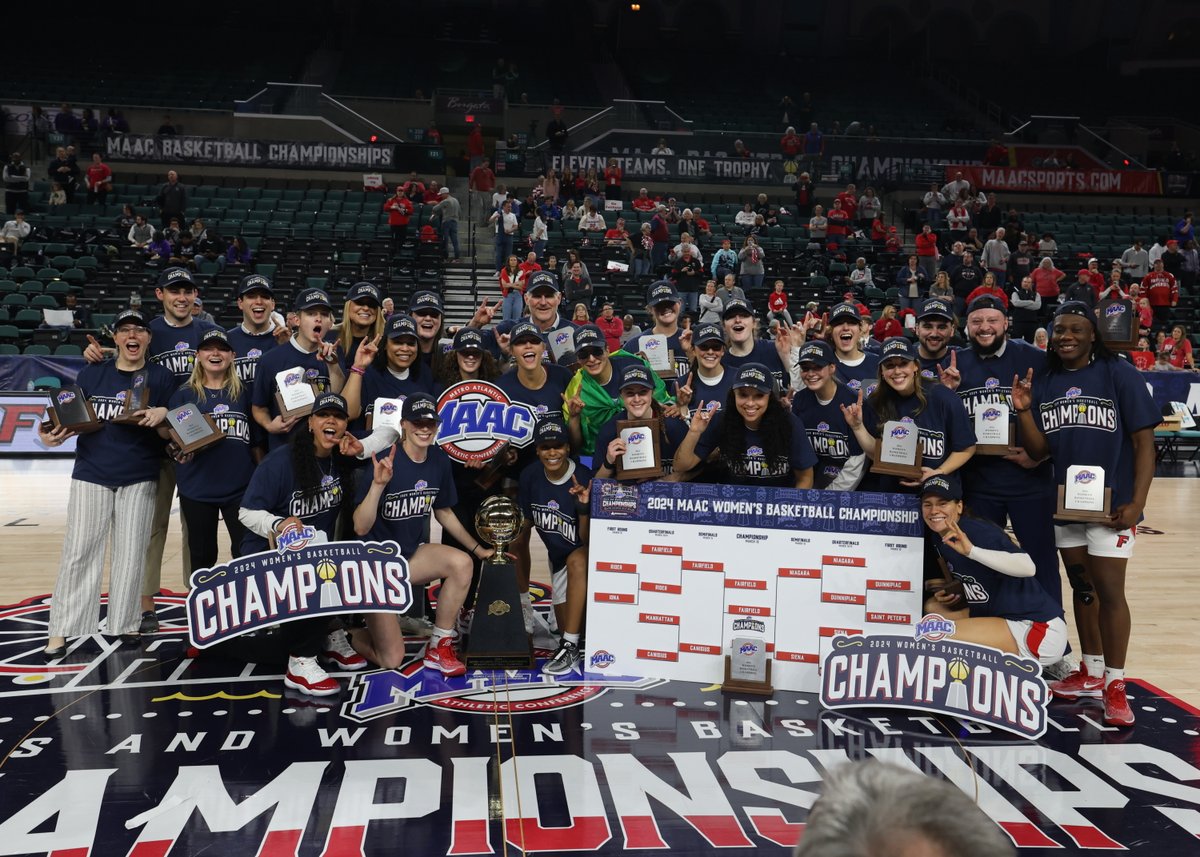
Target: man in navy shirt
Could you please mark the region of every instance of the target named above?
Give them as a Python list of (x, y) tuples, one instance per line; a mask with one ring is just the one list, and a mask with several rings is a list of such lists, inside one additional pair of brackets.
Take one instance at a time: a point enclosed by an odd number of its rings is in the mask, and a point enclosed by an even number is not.
[(275, 306), (271, 279), (259, 274), (249, 274), (240, 280), (238, 292), (238, 306), (244, 315), (241, 325), (230, 328), (227, 332), (229, 342), (235, 353), (235, 368), (242, 383), (252, 388), (255, 382), (257, 365), (260, 358), (281, 342), (281, 335), (286, 342), (286, 328), (276, 329), (272, 316)]
[(916, 317), (916, 329), (918, 340), (918, 360), (921, 374), (927, 381), (937, 381), (938, 373), (937, 367), (947, 361), (949, 352), (954, 349), (951, 344), (954, 336), (954, 316), (951, 303), (944, 298), (930, 297), (922, 303)]

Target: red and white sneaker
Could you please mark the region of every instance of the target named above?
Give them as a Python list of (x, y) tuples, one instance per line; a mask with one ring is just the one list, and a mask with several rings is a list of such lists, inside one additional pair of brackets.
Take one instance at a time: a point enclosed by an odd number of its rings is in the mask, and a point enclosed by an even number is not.
[(453, 646), (453, 640), (449, 637), (444, 637), (435, 645), (430, 644), (427, 648), (423, 663), (424, 667), (439, 670), (444, 676), (459, 676), (465, 674), (466, 668), (455, 652)]
[(315, 657), (293, 657), (289, 658), (287, 671), (284, 677), (284, 684), (289, 687), (311, 696), (324, 696), (336, 694), (340, 691), (340, 685), (336, 680), (330, 677), (318, 663)]
[(345, 670), (354, 671), (360, 670), (369, 666), (369, 662), (354, 650), (344, 629), (339, 629), (332, 632), (327, 636), (322, 657), (327, 661), (335, 664)]
[(1064, 699), (1098, 698), (1102, 696), (1104, 685), (1102, 677), (1094, 677), (1087, 674), (1082, 665), (1066, 678), (1060, 681), (1049, 682), (1048, 686), (1052, 694), (1056, 697)]
[(1104, 723), (1113, 726), (1128, 727), (1133, 725), (1135, 721), (1135, 716), (1128, 702), (1126, 694), (1126, 685), (1123, 679), (1112, 680), (1103, 690), (1104, 710)]

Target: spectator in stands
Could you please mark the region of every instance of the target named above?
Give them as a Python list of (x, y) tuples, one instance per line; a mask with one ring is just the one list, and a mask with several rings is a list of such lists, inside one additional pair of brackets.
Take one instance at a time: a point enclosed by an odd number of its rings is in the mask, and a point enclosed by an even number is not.
[(752, 235), (761, 240), (767, 237), (769, 233), (769, 228), (762, 214), (756, 214), (754, 224), (745, 229), (745, 234)]
[(968, 294), (965, 305), (970, 306), (977, 297), (990, 296), (1001, 302), (1007, 310), (1009, 303), (1009, 299), (1003, 288), (999, 284), (994, 272), (988, 271), (984, 274), (981, 285)]
[(159, 231), (150, 241), (146, 248), (147, 254), (147, 267), (160, 268), (165, 267), (172, 254), (173, 246), (165, 231)]
[(577, 326), (590, 325), (591, 321), (589, 314), (588, 304), (584, 302), (574, 303), (572, 315), (570, 320), (573, 325)]
[(62, 308), (72, 313), (72, 322), (70, 326), (54, 326), (42, 324), (41, 328), (51, 328), (64, 330), (79, 329), (87, 329), (92, 327), (92, 317), (90, 309), (78, 302), (78, 295), (74, 292), (68, 292), (64, 297), (64, 304)]
[(718, 295), (722, 302), (723, 307), (728, 305), (732, 300), (736, 299), (745, 302), (746, 300), (746, 295), (743, 289), (736, 284), (736, 278), (734, 274), (730, 273), (725, 276), (721, 286), (718, 290)]
[(651, 154), (657, 156), (672, 156), (675, 154), (672, 148), (669, 147), (665, 138), (660, 137), (654, 149), (652, 150)]
[(172, 218), (177, 218), (182, 224), (187, 206), (188, 195), (185, 188), (179, 181), (178, 174), (174, 169), (167, 172), (167, 181), (160, 188), (156, 198), (156, 203), (160, 210), (161, 224), (166, 227)]
[(665, 208), (665, 217), (668, 224), (678, 224), (683, 216), (675, 197), (668, 197)]
[(136, 220), (136, 215), (131, 204), (127, 203), (123, 205), (121, 214), (115, 219), (114, 224), (120, 234), (127, 234), (129, 229), (133, 226)]
[(936, 183), (933, 183), (922, 198), (922, 205), (920, 216), (922, 221), (935, 227), (940, 225), (943, 218), (943, 210), (948, 201), (940, 191)]
[(156, 231), (154, 227), (146, 221), (145, 217), (141, 214), (136, 214), (134, 224), (130, 229), (127, 235), (127, 239), (132, 246), (139, 249), (147, 249), (154, 238)]
[(630, 238), (631, 270), (635, 278), (650, 274), (653, 266), (653, 261), (655, 242), (652, 236), (651, 223), (641, 223), (639, 235)]
[(1167, 241), (1165, 252), (1159, 257), (1163, 264), (1163, 269), (1179, 280), (1183, 265), (1183, 257), (1180, 251), (1179, 242), (1173, 238)]
[[(508, 192), (506, 184), (501, 182), (496, 185), (489, 201), (491, 208), (493, 212), (499, 209), (502, 204), (507, 200), (511, 200), (512, 196)], [(513, 214), (518, 214), (518, 208), (514, 203), (513, 210)]]
[[(768, 314), (768, 320), (777, 323), (781, 322), (790, 327), (793, 323), (792, 317), (788, 309), (788, 298), (784, 281), (780, 279), (775, 281), (772, 292), (768, 296), (767, 300)], [(714, 284), (713, 296), (716, 297)]]
[(1179, 323), (1172, 327), (1170, 336), (1164, 341), (1162, 351), (1166, 353), (1169, 364), (1176, 369), (1187, 369), (1196, 372), (1196, 367), (1193, 356), (1193, 348), (1185, 327)]
[(65, 205), (67, 201), (66, 195), (62, 185), (58, 182), (53, 182), (51, 191), (48, 196), (47, 203), (49, 207), (56, 208)]
[(660, 203), (656, 205), (655, 215), (650, 219), (651, 235), (654, 243), (651, 249), (652, 273), (656, 271), (666, 263), (667, 258), (670, 247), (670, 233), (668, 223), (668, 207)]
[(1010, 294), (1011, 316), (1011, 336), (1031, 341), (1041, 316), (1042, 300), (1035, 287), (1032, 275), (1027, 274), (1017, 281)]
[(172, 244), (171, 255), (169, 261), (170, 265), (185, 267), (191, 270), (195, 270), (195, 264), (196, 246), (190, 230), (184, 230)]
[(1123, 252), (1120, 261), (1122, 268), (1134, 279), (1140, 281), (1149, 271), (1149, 253), (1143, 248), (1141, 238), (1135, 238), (1132, 245)]
[(181, 231), (181, 220), (178, 218), (171, 218), (168, 224), (161, 230), (168, 241), (174, 243), (178, 238)]
[(438, 146), (442, 145), (443, 139), (441, 132), (436, 126), (436, 124), (431, 122), (425, 133), (426, 142), (430, 145)]
[(745, 240), (744, 247), (739, 251), (741, 286), (746, 290), (757, 289), (761, 288), (765, 271), (765, 261), (766, 253), (753, 235), (748, 235)]
[(695, 314), (699, 311), (699, 292), (705, 273), (702, 257), (699, 250), (690, 240), (690, 235), (686, 242), (681, 241), (672, 254), (672, 263), (671, 279), (680, 297), (684, 312)]
[(918, 256), (909, 254), (906, 266), (898, 270), (895, 277), (895, 282), (898, 292), (898, 301), (902, 309), (915, 309), (920, 305), (929, 280), (927, 272), (920, 266)]
[(916, 253), (920, 265), (925, 272), (927, 278), (933, 279), (938, 271), (938, 259), (940, 255), (938, 248), (938, 235), (933, 230), (931, 224), (927, 222), (922, 227), (922, 231), (915, 236)]
[[(1017, 245), (1017, 249), (1011, 252), (1008, 259), (1006, 282), (1019, 284), (1025, 276), (1031, 275), (1034, 268), (1034, 260), (1028, 249), (1028, 242), (1022, 237)], [(1006, 239), (1008, 234), (1006, 228)]]
[(583, 193), (585, 200), (590, 201), (595, 208), (600, 208), (602, 200), (602, 179), (595, 167), (589, 167), (584, 178), (584, 182)]
[(1153, 311), (1155, 322), (1160, 325), (1165, 324), (1169, 321), (1171, 309), (1177, 305), (1179, 297), (1179, 287), (1176, 278), (1164, 269), (1163, 261), (1161, 258), (1153, 262), (1151, 271), (1143, 280), (1141, 285), (1143, 294), (1148, 298)]
[(1137, 299), (1137, 309), (1139, 321), (1139, 333), (1145, 336), (1149, 335), (1153, 326), (1154, 316), (1153, 311), (1148, 298), (1143, 296)]
[(436, 219), (439, 224), (439, 233), (445, 257), (456, 263), (461, 255), (458, 234), (458, 223), (461, 212), (461, 206), (458, 200), (451, 195), (448, 187), (441, 187), (438, 192), (438, 201), (433, 207), (430, 219)]
[(807, 172), (818, 172), (823, 162), (825, 150), (825, 141), (817, 123), (812, 121), (808, 132), (804, 135), (803, 153)]
[(963, 200), (959, 199), (955, 201), (946, 216), (950, 242), (961, 242), (965, 240), (967, 232), (971, 225), (971, 216)]
[(828, 242), (840, 248), (845, 241), (850, 231), (851, 218), (849, 214), (843, 207), (843, 201), (840, 197), (834, 199), (832, 206), (827, 215), (827, 238)]
[(614, 315), (614, 305), (610, 302), (604, 302), (600, 313), (594, 322), (604, 335), (606, 346), (610, 352), (616, 351), (621, 347), (625, 326), (621, 318)]
[(982, 252), (984, 245), (983, 240), (979, 237), (977, 228), (969, 228), (965, 239), (963, 240), (964, 248), (973, 252), (978, 257)]
[(28, 196), (32, 179), (32, 171), (24, 162), (20, 152), (12, 152), (9, 162), (5, 164), (2, 173), (2, 178), (5, 189), (5, 211), (11, 213), (28, 208)]
[(1181, 289), (1189, 295), (1194, 293), (1195, 287), (1200, 269), (1200, 253), (1197, 249), (1196, 241), (1191, 239), (1186, 242), (1180, 254), (1183, 258), (1180, 272), (1178, 277)]
[(1097, 296), (1105, 286), (1105, 280), (1104, 276), (1099, 269), (1099, 259), (1092, 257), (1088, 261), (1085, 267), (1088, 280), (1092, 286)]
[(489, 223), (494, 224), (495, 240), (495, 265), (498, 272), (503, 267), (505, 262), (512, 253), (514, 240), (519, 231), (519, 223), (517, 217), (513, 214), (510, 200), (505, 200), (498, 210), (493, 212), (489, 218)]
[(203, 300), (198, 296), (194, 299), (191, 314), (194, 321), (205, 323), (215, 326), (216, 322), (211, 313), (207, 312), (204, 308)]
[(982, 265), (986, 270), (994, 275), (997, 287), (1003, 288), (1008, 268), (1008, 261), (1011, 254), (1005, 239), (1006, 231), (1003, 227), (998, 227), (984, 246), (981, 259)]
[(801, 172), (793, 187), (795, 210), (794, 214), (800, 222), (807, 218), (811, 217), (813, 213), (814, 187), (809, 172)]
[(638, 195), (632, 202), (632, 209), (640, 211), (654, 211), (656, 207), (656, 203), (654, 199), (649, 196), (647, 188), (643, 187), (639, 189)]
[(873, 274), (864, 257), (857, 257), (854, 267), (850, 270), (846, 281), (856, 292), (856, 294), (865, 294), (865, 289), (869, 286), (873, 286)]
[(1110, 299), (1115, 300), (1122, 300), (1128, 298), (1129, 296), (1125, 289), (1121, 271), (1114, 267), (1110, 273), (1109, 281), (1099, 293), (1097, 296), (1098, 301)]
[(624, 218), (618, 217), (613, 228), (606, 231), (604, 235), (604, 241), (606, 246), (611, 247), (627, 247), (629, 242), (629, 233), (626, 227), (626, 222)]
[(635, 340), (642, 332), (641, 326), (635, 323), (635, 320), (632, 314), (626, 314), (622, 319), (625, 329), (623, 334), (621, 343), (623, 347), (631, 340)]
[(1037, 251), (1040, 256), (1045, 257), (1052, 257), (1056, 255), (1058, 250), (1057, 243), (1052, 232), (1045, 232), (1039, 242)]
[(556, 201), (559, 195), (560, 187), (560, 181), (556, 170), (552, 167), (547, 172), (545, 176), (541, 177), (542, 199), (548, 202), (552, 202)]
[(946, 202), (953, 202), (961, 196), (966, 195), (970, 188), (970, 184), (964, 177), (962, 171), (956, 171), (954, 179), (947, 183), (940, 191), (941, 195)]
[(578, 222), (583, 212), (576, 205), (574, 199), (568, 199), (563, 207), (562, 211), (561, 220), (565, 222)]
[(879, 318), (873, 326), (872, 335), (875, 340), (880, 343), (893, 336), (903, 336), (903, 325), (896, 316), (896, 308), (889, 304), (884, 307)]
[(1045, 317), (1049, 307), (1046, 305), (1056, 303), (1061, 291), (1060, 281), (1066, 277), (1065, 273), (1055, 267), (1051, 258), (1046, 255), (1033, 271), (1032, 276), (1035, 288), (1043, 303), (1043, 317)]
[(699, 297), (699, 315), (698, 324), (708, 323), (721, 324), (724, 304), (718, 293), (717, 285), (715, 280), (710, 279), (706, 283), (704, 292)]
[(539, 206), (539, 213), (547, 224), (552, 221), (561, 221), (563, 218), (563, 209), (556, 199), (548, 198)]
[(810, 242), (817, 243), (823, 248), (825, 245), (828, 232), (828, 220), (824, 215), (823, 207), (818, 204), (813, 206), (812, 210), (813, 214), (808, 223)]
[(576, 264), (579, 264), (583, 275), (590, 279), (590, 272), (587, 265), (582, 260), (578, 251), (573, 249), (567, 251), (566, 258), (556, 273), (560, 282), (563, 283), (570, 275), (572, 267)]
[(1184, 245), (1187, 241), (1195, 239), (1195, 231), (1193, 214), (1190, 210), (1185, 212), (1183, 218), (1176, 223), (1173, 231), (1174, 239), (1180, 246)]
[(585, 237), (590, 236), (598, 237), (607, 231), (607, 226), (603, 215), (598, 211), (594, 200), (590, 198), (584, 201), (583, 211), (578, 224), (579, 231), (585, 233)]
[(780, 149), (786, 159), (795, 159), (797, 155), (801, 152), (803, 145), (803, 138), (797, 133), (795, 128), (789, 125), (786, 129), (780, 141)]
[(974, 262), (974, 254), (968, 250), (963, 253), (962, 263), (951, 276), (951, 283), (954, 293), (954, 305), (956, 318), (964, 318), (967, 298), (978, 286), (982, 285), (984, 278), (984, 270)]
[[(533, 250), (531, 255), (536, 259), (542, 256), (549, 239), (548, 224), (543, 213), (540, 209), (534, 218), (529, 238)], [(455, 230), (455, 253), (457, 258), (457, 235)]]
[(745, 229), (754, 224), (756, 214), (754, 210), (752, 202), (746, 202), (742, 210), (735, 215), (734, 221), (736, 225)]
[(1086, 268), (1077, 271), (1077, 280), (1063, 290), (1061, 296), (1063, 302), (1070, 301), (1076, 301), (1084, 303), (1091, 309), (1095, 308), (1097, 293), (1090, 279), (1089, 272)]
[(732, 154), (733, 158), (749, 159), (753, 154), (741, 139), (735, 139), (734, 144), (734, 150)]
[(692, 208), (684, 208), (681, 213), (681, 218), (679, 227), (680, 233), (687, 232), (695, 238), (700, 238), (701, 231), (694, 212)]
[(234, 237), (229, 244), (226, 253), (226, 262), (227, 266), (247, 266), (251, 264), (252, 258), (252, 252), (243, 237), (239, 235)]
[(105, 205), (107, 195), (112, 190), (112, 169), (104, 164), (100, 153), (95, 151), (92, 155), (92, 162), (87, 170), (85, 178), (87, 190), (87, 203)]
[(937, 269), (947, 272), (948, 275), (952, 277), (954, 273), (962, 263), (962, 256), (966, 249), (962, 241), (957, 241), (952, 244), (950, 252), (942, 257)]
[(735, 273), (737, 269), (738, 261), (737, 253), (731, 249), (731, 242), (730, 238), (723, 238), (721, 248), (714, 253), (710, 265), (710, 271), (714, 279), (718, 281), (723, 280), (726, 274)]
[(778, 210), (770, 203), (766, 193), (759, 193), (756, 198), (754, 206), (754, 210), (756, 214), (762, 216), (767, 225), (772, 226), (777, 225)]
[(973, 217), (974, 224), (985, 234), (990, 234), (1002, 225), (1004, 213), (997, 203), (995, 193), (988, 193), (986, 197), (986, 202)]
[(569, 138), (569, 131), (566, 125), (559, 116), (553, 116), (546, 126), (546, 139), (551, 151), (558, 153), (564, 150)]
[(50, 182), (59, 182), (66, 197), (67, 202), (71, 201), (80, 173), (79, 168), (74, 158), (69, 156), (65, 147), (60, 146), (56, 150), (56, 157), (49, 162), (47, 169), (47, 175)]
[[(469, 188), (475, 198), (475, 202), (478, 207), (480, 222), (487, 223), (495, 210), (491, 204), (492, 195), (496, 187), (495, 175), (490, 168), (488, 161), (482, 157), (482, 147), (478, 163), (472, 155), (472, 169), (469, 179)], [(479, 130), (477, 126), (472, 132), (472, 136)]]
[(408, 225), (414, 209), (411, 201), (405, 194), (405, 187), (413, 187), (412, 181), (404, 185), (396, 186), (393, 196), (385, 200), (381, 209), (387, 214), (389, 227), (391, 232), (391, 247), (394, 255), (403, 244), (407, 236)]
[(871, 231), (876, 220), (881, 216), (882, 208), (882, 200), (876, 196), (874, 188), (869, 186), (864, 191), (862, 196), (857, 200), (857, 216), (859, 228), (866, 234)]
[(501, 291), (502, 311), (502, 320), (509, 321), (515, 321), (519, 319), (524, 309), (524, 294), (528, 272), (522, 269), (517, 256), (510, 254), (504, 266), (496, 275), (499, 281)]
[(616, 158), (610, 157), (604, 171), (605, 195), (605, 200), (621, 200), (621, 183), (623, 172)]
[[(194, 240), (196, 251), (195, 257), (198, 262), (202, 260), (216, 264), (219, 272), (224, 270), (226, 263), (226, 245), (219, 235), (203, 227), (203, 221), (195, 221), (202, 226), (200, 237)], [(193, 237), (196, 229), (193, 225)]]
[[(485, 157), (485, 145), (482, 132), (482, 126), (477, 123), (472, 126), (467, 139), (467, 152), (469, 159), (469, 167), (472, 177), (478, 167), (487, 165)], [(492, 189), (488, 188), (486, 192), (490, 195)], [(471, 190), (476, 190), (472, 182)]]

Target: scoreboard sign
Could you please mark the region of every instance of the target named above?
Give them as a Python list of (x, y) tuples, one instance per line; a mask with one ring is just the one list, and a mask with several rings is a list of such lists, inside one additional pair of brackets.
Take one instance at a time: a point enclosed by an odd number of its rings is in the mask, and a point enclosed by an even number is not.
[(593, 486), (588, 605), (589, 646), (585, 675), (615, 673), (711, 683), (720, 681), (732, 639), (760, 636), (774, 662), (772, 680), (776, 688), (814, 692), (820, 689), (819, 667), (837, 635), (911, 635), (921, 617), (923, 536), (917, 498), (909, 495), (838, 492), (659, 482), (631, 485), (598, 479)]

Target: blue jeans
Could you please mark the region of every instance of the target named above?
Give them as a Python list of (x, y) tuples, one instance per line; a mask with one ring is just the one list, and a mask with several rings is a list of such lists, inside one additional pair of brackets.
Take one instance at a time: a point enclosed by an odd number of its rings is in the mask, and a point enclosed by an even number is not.
[(665, 264), (668, 256), (669, 249), (666, 242), (655, 243), (651, 249), (651, 259), (652, 269), (650, 273)]
[(748, 292), (751, 289), (756, 289), (761, 288), (765, 274), (743, 274), (740, 279), (743, 290)]
[(513, 249), (513, 236), (498, 232), (495, 239), (495, 270), (499, 271), (503, 269)]
[(689, 312), (698, 314), (699, 310), (699, 293), (696, 291), (685, 291), (680, 293), (682, 308), (683, 312)]
[(514, 321), (519, 320), (524, 311), (524, 302), (523, 295), (518, 289), (511, 289), (508, 294), (503, 298), (502, 309), (502, 321)]
[[(459, 258), (461, 254), (458, 235), (458, 221), (454, 219), (442, 221), (441, 230), (440, 229), (443, 248), (448, 258)], [(453, 246), (453, 254), (448, 253), (452, 244)]]
[(635, 277), (650, 274), (651, 270), (651, 259), (639, 258), (632, 259), (631, 269), (632, 273)]
[(537, 259), (541, 260), (544, 256), (545, 247), (547, 246), (547, 240), (534, 241), (532, 248)]

